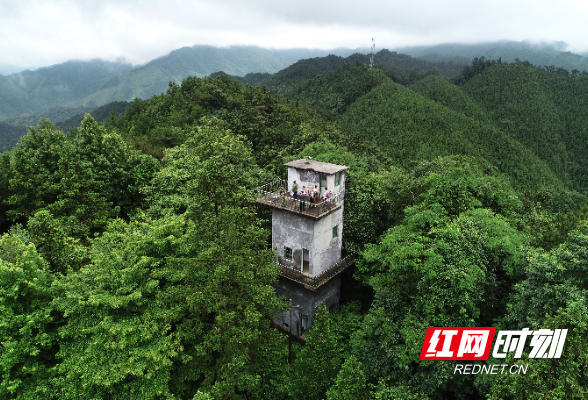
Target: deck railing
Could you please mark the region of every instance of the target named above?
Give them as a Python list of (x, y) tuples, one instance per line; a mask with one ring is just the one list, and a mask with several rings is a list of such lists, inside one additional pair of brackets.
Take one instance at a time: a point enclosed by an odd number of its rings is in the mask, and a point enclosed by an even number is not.
[[(291, 192), (287, 192), (288, 185), (287, 181), (281, 180), (276, 180), (259, 187), (255, 190), (256, 194), (256, 202), (276, 208), (282, 208), (290, 211), (315, 217), (319, 217), (340, 206), (344, 199), (344, 190), (335, 194), (329, 194), (330, 198), (327, 200), (320, 198), (318, 202), (310, 201), (309, 196), (306, 196), (306, 201), (301, 203), (301, 199), (294, 199)], [(281, 188), (284, 188), (282, 195)]]
[(325, 271), (315, 277), (311, 277), (311, 276), (287, 266), (278, 263), (282, 268), (281, 276), (306, 286), (312, 290), (316, 290), (325, 283), (335, 276), (342, 272), (354, 263), (356, 257), (356, 253), (352, 253), (330, 267)]

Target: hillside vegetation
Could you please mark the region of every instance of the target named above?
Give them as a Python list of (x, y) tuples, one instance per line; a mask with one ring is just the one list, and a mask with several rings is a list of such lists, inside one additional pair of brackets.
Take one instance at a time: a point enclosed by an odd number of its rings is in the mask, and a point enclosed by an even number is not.
[(506, 65), (497, 64), (471, 79), (463, 87), (464, 92), (485, 110), (493, 125), (525, 145), (547, 163), (551, 169), (563, 182), (577, 189), (586, 190), (588, 171), (587, 160), (582, 156), (588, 149), (588, 134), (586, 122), (588, 121), (588, 74), (570, 74), (556, 71), (552, 72), (522, 64)]
[(472, 59), (483, 57), (510, 63), (518, 61), (527, 61), (534, 65), (541, 67), (548, 66), (560, 67), (568, 70), (588, 71), (588, 59), (585, 54), (575, 54), (565, 50), (567, 46), (564, 42), (546, 43), (534, 43), (527, 41), (500, 41), (487, 43), (469, 44), (443, 44), (431, 46), (408, 47), (397, 49), (402, 53), (408, 54), (414, 57), (436, 62), (443, 61), (454, 61), (468, 64)]
[[(75, 101), (94, 93), (110, 81), (131, 71), (132, 66), (128, 64), (116, 63), (97, 60), (91, 61), (72, 61), (32, 71), (25, 71), (7, 76), (0, 76), (0, 117), (4, 117), (35, 113), (56, 106), (66, 106)], [(92, 104), (93, 107), (102, 104)]]
[(513, 178), (513, 184), (520, 189), (552, 189), (561, 190), (563, 186), (544, 162), (531, 151), (511, 137), (485, 122), (476, 120), (428, 99), (407, 88), (388, 80), (355, 102), (344, 114), (343, 119), (350, 129), (371, 140), (399, 166), (412, 167), (418, 162), (436, 157), (456, 154), (472, 156), (488, 162)]
[[(0, 155), (0, 399), (258, 399), (340, 400), (345, 399), (491, 400), (537, 398), (585, 399), (588, 392), (588, 201), (582, 158), (588, 152), (585, 141), (585, 75), (534, 67), (529, 63), (506, 64), (479, 58), (448, 80), (435, 71), (403, 70), (396, 66), (369, 68), (359, 60), (329, 57), (307, 61), (276, 76), (249, 76), (260, 83), (273, 80), (274, 85), (244, 85), (228, 74), (169, 83), (165, 93), (94, 111), (106, 118), (102, 124), (87, 113), (77, 127), (66, 132), (45, 119), (30, 129), (15, 148)], [(303, 343), (292, 343), (270, 324), (276, 314), (291, 311), (289, 300), (275, 297), (274, 287), (281, 269), (273, 260), (286, 249), (271, 248), (271, 210), (255, 206), (255, 187), (286, 176), (285, 162), (305, 157), (346, 166), (344, 220), (339, 235), (345, 255), (356, 251), (355, 265), (341, 275), (341, 306), (335, 311), (319, 305)], [(530, 337), (520, 358), (488, 359), (488, 364), (528, 364), (527, 374), (455, 374), (456, 361), (419, 361), (428, 327), (495, 327), (499, 330), (568, 329), (561, 358), (531, 357)]]
[[(109, 62), (99, 60), (85, 61), (71, 61), (31, 71), (25, 71), (6, 76), (0, 76), (0, 118), (16, 116), (20, 114), (32, 114), (54, 107), (84, 107), (92, 109), (114, 101), (131, 101), (135, 98), (145, 99), (165, 91), (169, 82), (179, 83), (188, 76), (202, 77), (223, 70), (230, 74), (243, 76), (248, 73), (274, 73), (301, 59), (327, 55), (330, 51), (304, 49), (272, 50), (251, 46), (236, 46), (228, 48), (217, 48), (210, 46), (192, 46), (179, 49), (137, 68), (133, 68), (130, 64)], [(344, 56), (351, 54), (351, 49), (335, 49), (331, 51)]]

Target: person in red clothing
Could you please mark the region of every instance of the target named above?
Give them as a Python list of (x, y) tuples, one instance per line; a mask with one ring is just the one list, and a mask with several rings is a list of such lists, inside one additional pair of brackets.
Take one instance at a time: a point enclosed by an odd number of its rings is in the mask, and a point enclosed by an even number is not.
[(323, 198), (324, 204), (323, 202), (324, 206), (323, 209), (326, 210), (327, 206), (327, 202), (329, 201), (330, 195), (329, 197), (329, 192), (327, 187), (325, 187), (323, 194)]

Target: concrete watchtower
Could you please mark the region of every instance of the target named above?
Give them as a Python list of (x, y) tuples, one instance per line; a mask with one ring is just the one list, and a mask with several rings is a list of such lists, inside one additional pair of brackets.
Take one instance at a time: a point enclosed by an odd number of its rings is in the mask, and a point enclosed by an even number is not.
[[(289, 313), (278, 315), (274, 321), (278, 326), (290, 330), (294, 334), (301, 337), (311, 325), (316, 309), (320, 303), (325, 303), (330, 310), (339, 306), (340, 273), (353, 263), (353, 254), (342, 260), (343, 209), (344, 205), (346, 171), (349, 167), (306, 159), (301, 159), (284, 164), (288, 169), (288, 181), (276, 180), (257, 189), (257, 204), (272, 207), (272, 247), (277, 250), (277, 262), (282, 268), (281, 278), (275, 286), (276, 294), (291, 299), (294, 306), (291, 319)], [(295, 181), (300, 194), (305, 186), (309, 194), (316, 188), (318, 200), (308, 195), (302, 205), (300, 198), (295, 199), (292, 192)], [(326, 189), (329, 197), (324, 198)]]

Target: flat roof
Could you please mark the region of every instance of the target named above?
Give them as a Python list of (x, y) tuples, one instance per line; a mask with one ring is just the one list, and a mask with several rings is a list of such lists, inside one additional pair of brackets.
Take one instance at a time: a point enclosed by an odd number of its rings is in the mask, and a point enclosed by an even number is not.
[(312, 170), (316, 172), (328, 174), (334, 174), (340, 172), (349, 168), (350, 167), (323, 162), (316, 161), (314, 160), (300, 159), (283, 164), (288, 167), (292, 167), (298, 169), (308, 170)]

